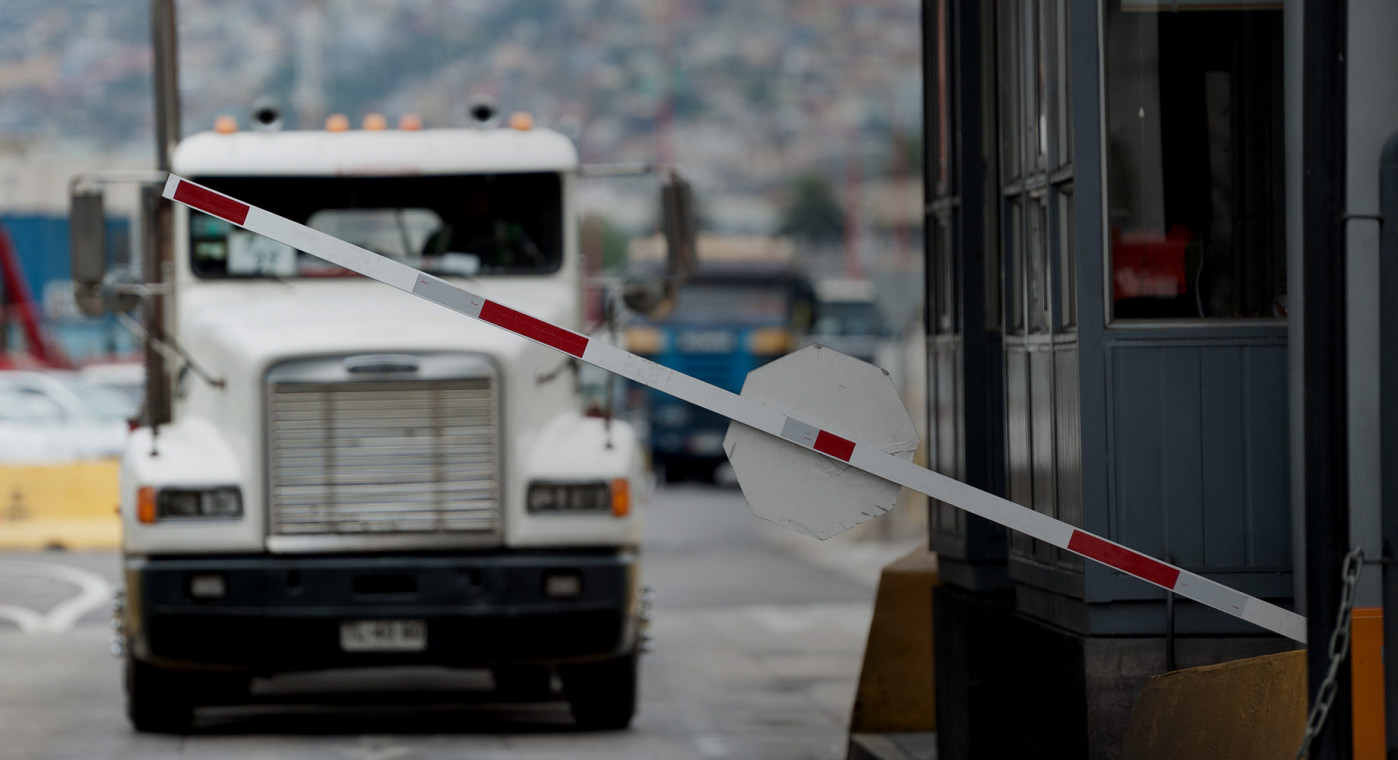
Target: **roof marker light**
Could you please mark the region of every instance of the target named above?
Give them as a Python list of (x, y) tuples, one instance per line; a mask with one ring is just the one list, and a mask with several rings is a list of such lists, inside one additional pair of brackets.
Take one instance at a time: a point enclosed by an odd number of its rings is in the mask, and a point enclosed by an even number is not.
[(370, 131), (380, 131), (387, 129), (387, 119), (382, 113), (370, 113), (365, 116), (363, 120), (362, 129)]
[(344, 132), (349, 130), (350, 124), (348, 117), (345, 114), (332, 114), (326, 119), (325, 126), (325, 130), (329, 132)]
[(533, 125), (533, 119), (530, 113), (521, 111), (517, 111), (512, 114), (509, 121), (509, 126), (518, 131), (528, 131), (532, 129)]
[(406, 131), (420, 131), (423, 127), (422, 119), (416, 114), (405, 114), (398, 120), (398, 129)]
[(217, 117), (214, 124), (215, 131), (220, 134), (230, 134), (236, 132), (238, 128), (237, 119), (233, 116), (228, 114), (224, 114)]

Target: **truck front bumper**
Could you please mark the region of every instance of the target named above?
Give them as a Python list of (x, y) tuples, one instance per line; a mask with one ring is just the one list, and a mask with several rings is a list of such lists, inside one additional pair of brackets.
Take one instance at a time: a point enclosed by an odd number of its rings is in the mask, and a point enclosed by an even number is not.
[[(638, 565), (632, 551), (503, 551), (423, 555), (321, 556), (131, 557), (125, 561), (127, 642), (138, 659), (159, 664), (241, 670), (263, 673), (347, 667), (419, 664), (462, 666), (583, 661), (619, 655), (634, 648), (638, 634)], [(420, 621), (426, 625), (425, 645), (416, 651), (344, 651), (341, 626), (364, 621)]]

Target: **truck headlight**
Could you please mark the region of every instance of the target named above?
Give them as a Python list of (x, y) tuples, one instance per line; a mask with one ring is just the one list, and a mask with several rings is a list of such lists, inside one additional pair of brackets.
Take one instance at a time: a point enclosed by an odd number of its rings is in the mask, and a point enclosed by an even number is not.
[(760, 328), (752, 331), (747, 338), (748, 349), (751, 353), (760, 355), (775, 354), (785, 354), (793, 348), (794, 337), (791, 331), (785, 328)]
[(557, 482), (532, 482), (528, 490), (526, 508), (532, 514), (611, 514), (622, 517), (629, 512), (629, 487), (625, 479), (617, 479), (611, 483), (600, 481), (565, 483)]
[(665, 348), (666, 344), (665, 335), (657, 328), (646, 326), (633, 326), (627, 328), (624, 333), (624, 343), (628, 350), (633, 353), (651, 355), (661, 353)]
[(236, 519), (242, 517), (241, 491), (236, 487), (221, 487), (205, 489), (174, 488), (168, 489), (156, 489), (150, 486), (141, 488), (138, 494), (138, 517), (142, 523), (153, 523), (161, 520), (206, 519)]

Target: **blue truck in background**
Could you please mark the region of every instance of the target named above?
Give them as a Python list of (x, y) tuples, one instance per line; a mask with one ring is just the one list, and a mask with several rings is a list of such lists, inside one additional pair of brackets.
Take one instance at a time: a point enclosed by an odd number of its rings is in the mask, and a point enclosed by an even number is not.
[[(78, 313), (72, 297), (69, 248), (69, 221), (67, 215), (32, 213), (0, 213), (0, 225), (9, 235), (29, 292), (37, 302), (47, 323), (48, 330), (68, 358), (80, 363), (134, 354), (140, 349), (136, 339), (110, 315), (99, 318), (87, 318)], [(130, 221), (122, 217), (109, 217), (106, 224), (107, 260), (126, 265), (134, 260), (130, 244)], [(12, 351), (23, 348), (22, 332), (16, 318), (6, 310), (0, 296), (0, 346)]]
[[(816, 297), (810, 280), (791, 262), (704, 262), (681, 288), (674, 308), (663, 320), (639, 321), (625, 330), (625, 346), (632, 352), (732, 392), (740, 392), (748, 372), (801, 346), (815, 317)], [(627, 388), (625, 406), (630, 416), (646, 420), (653, 466), (663, 480), (713, 479), (717, 466), (725, 460), (722, 444), (729, 422), (725, 417), (637, 384)]]

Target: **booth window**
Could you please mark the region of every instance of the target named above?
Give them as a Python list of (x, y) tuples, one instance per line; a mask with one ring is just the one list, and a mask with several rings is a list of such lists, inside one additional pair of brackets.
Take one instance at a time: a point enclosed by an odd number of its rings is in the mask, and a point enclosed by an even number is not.
[(1198, 0), (1109, 0), (1106, 22), (1108, 213), (1113, 318), (1155, 320), (1284, 318), (1286, 314), (1283, 159), (1282, 15), (1279, 2), (1233, 1), (1225, 11)]
[[(1004, 330), (1007, 335), (1045, 337), (1075, 330), (1076, 287), (1071, 230), (1073, 168), (1071, 152), (1071, 106), (1066, 67), (1070, 25), (1067, 0), (1002, 0), (996, 5), (1001, 179), (1001, 203)], [(987, 272), (987, 279), (999, 284), (999, 273)]]

